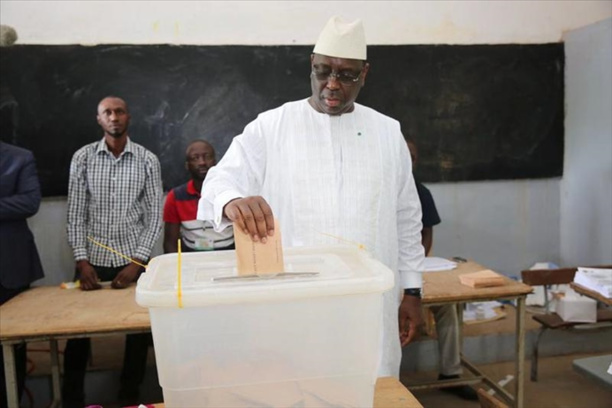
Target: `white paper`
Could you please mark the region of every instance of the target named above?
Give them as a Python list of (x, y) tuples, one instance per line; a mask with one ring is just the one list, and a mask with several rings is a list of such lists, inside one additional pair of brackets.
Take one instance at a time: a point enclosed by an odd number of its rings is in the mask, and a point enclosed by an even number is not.
[[(526, 299), (526, 306), (544, 306), (552, 300), (552, 296), (549, 290), (548, 299), (545, 299), (545, 295), (544, 286), (534, 286), (534, 292), (528, 295)], [(553, 269), (558, 269), (557, 265), (551, 262), (537, 262), (528, 269), (532, 270)]]
[(570, 288), (565, 292), (565, 296), (558, 301), (556, 307), (556, 313), (565, 321), (570, 322), (595, 323), (597, 318), (597, 302), (593, 299), (581, 295)]
[(457, 263), (444, 258), (436, 257), (425, 257), (424, 262), (424, 271), (427, 272), (438, 271), (451, 270), (457, 268)]
[(495, 307), (499, 307), (500, 303), (496, 301), (489, 301), (485, 302), (474, 302), (466, 304), (466, 308), (463, 313), (463, 321), (483, 320), (490, 319), (494, 318), (497, 314), (494, 309)]
[(579, 267), (574, 278), (574, 283), (578, 284), (586, 288), (594, 291), (602, 295), (607, 298), (612, 298), (612, 269), (594, 268), (589, 268)]

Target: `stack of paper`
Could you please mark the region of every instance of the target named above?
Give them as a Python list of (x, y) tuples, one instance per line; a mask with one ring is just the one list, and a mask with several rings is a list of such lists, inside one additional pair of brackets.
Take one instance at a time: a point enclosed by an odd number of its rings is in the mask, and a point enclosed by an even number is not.
[(424, 271), (427, 272), (438, 271), (451, 270), (457, 267), (457, 263), (448, 260), (444, 258), (434, 257), (426, 257), (424, 260)]
[(483, 270), (481, 271), (467, 274), (459, 275), (460, 282), (464, 285), (474, 288), (501, 286), (505, 284), (505, 280), (503, 276), (491, 270)]
[(574, 277), (574, 283), (578, 284), (586, 288), (601, 294), (602, 295), (607, 298), (612, 298), (612, 269), (594, 268), (579, 267)]

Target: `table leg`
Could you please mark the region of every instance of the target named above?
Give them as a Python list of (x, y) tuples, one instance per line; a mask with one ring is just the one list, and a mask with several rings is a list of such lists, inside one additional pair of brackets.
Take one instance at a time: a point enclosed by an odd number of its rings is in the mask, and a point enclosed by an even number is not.
[(5, 383), (7, 394), (8, 408), (19, 408), (17, 378), (15, 364), (14, 348), (12, 343), (6, 344), (2, 344), (3, 352), (5, 376)]
[(61, 389), (60, 382), (61, 380), (58, 353), (58, 344), (57, 340), (53, 339), (50, 342), (51, 368), (52, 384), (53, 406), (60, 406), (61, 400)]
[(523, 408), (524, 392), (524, 366), (525, 344), (525, 296), (517, 297), (516, 324), (516, 393), (514, 403), (515, 408)]
[(459, 348), (462, 352), (463, 348), (463, 312), (465, 304), (466, 303), (456, 303), (455, 306), (457, 312), (458, 322), (459, 346)]

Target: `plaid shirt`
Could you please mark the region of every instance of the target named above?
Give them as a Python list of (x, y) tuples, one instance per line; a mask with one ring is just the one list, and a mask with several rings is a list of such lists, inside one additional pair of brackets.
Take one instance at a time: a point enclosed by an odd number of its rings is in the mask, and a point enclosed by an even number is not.
[(129, 261), (89, 241), (86, 237), (90, 236), (95, 240), (129, 257), (147, 261), (161, 230), (162, 185), (160, 165), (156, 155), (128, 139), (124, 150), (117, 159), (109, 150), (104, 139), (87, 145), (78, 150), (73, 156), (70, 168), (68, 199), (67, 225), (68, 241), (73, 250), (76, 261), (87, 260), (93, 265), (109, 267), (116, 267), (126, 265)]

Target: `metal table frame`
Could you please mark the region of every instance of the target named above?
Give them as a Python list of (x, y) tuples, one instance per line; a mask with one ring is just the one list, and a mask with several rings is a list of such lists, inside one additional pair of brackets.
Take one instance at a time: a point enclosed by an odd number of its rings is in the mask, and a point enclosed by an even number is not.
[(19, 408), (18, 393), (13, 346), (17, 344), (33, 342), (49, 341), (50, 348), (52, 393), (53, 399), (50, 407), (57, 407), (61, 406), (61, 375), (60, 370), (58, 340), (81, 338), (89, 338), (149, 332), (151, 330), (120, 330), (120, 331), (93, 333), (85, 335), (73, 335), (51, 336), (24, 338), (22, 340), (6, 341), (2, 341), (2, 350), (4, 358), (5, 380), (5, 384), (7, 392), (7, 399), (9, 408)]
[[(475, 376), (472, 377), (447, 380), (438, 380), (434, 382), (416, 382), (407, 384), (407, 388), (411, 390), (441, 388), (463, 385), (472, 385), (484, 382), (500, 394), (510, 403), (517, 408), (523, 408), (524, 394), (524, 381), (525, 329), (525, 302), (526, 296), (518, 296), (513, 298), (509, 297), (501, 298), (477, 299), (481, 301), (517, 300), (516, 315), (516, 329), (515, 344), (516, 348), (515, 359), (515, 366), (516, 392), (514, 396), (507, 391), (491, 378), (482, 372), (461, 353), (461, 364)], [(462, 315), (463, 303), (456, 303), (459, 321), (462, 322)], [(445, 305), (451, 302), (441, 302), (439, 303), (428, 303), (423, 305), (430, 306), (434, 306)], [(462, 325), (460, 323), (460, 345), (463, 343)]]
[[(24, 292), (1, 306), (3, 331), (0, 331), (0, 340), (4, 357), (5, 383), (9, 408), (19, 408), (14, 351), (14, 345), (22, 343), (49, 341), (50, 346), (52, 391), (53, 399), (51, 407), (61, 406), (61, 377), (59, 359), (58, 340), (66, 339), (99, 337), (126, 334), (150, 332), (150, 323), (148, 310), (137, 305), (134, 300), (135, 286), (119, 291), (109, 289), (91, 292), (71, 291), (54, 287), (36, 287)], [(69, 305), (76, 309), (88, 306), (92, 308), (91, 317), (98, 323), (80, 326), (76, 324), (71, 325), (57, 316), (65, 305)], [(25, 322), (36, 318), (45, 322), (47, 328), (42, 328), (33, 323), (30, 328), (22, 327), (16, 330), (11, 325), (15, 325), (18, 316)], [(102, 298), (107, 303), (96, 309)], [(28, 311), (23, 305), (34, 306)], [(110, 306), (117, 309), (108, 311)], [(45, 297), (49, 300), (45, 304)]]
[[(425, 290), (422, 301), (424, 307), (455, 304), (458, 315), (460, 339), (460, 346), (463, 346), (463, 307), (465, 303), (487, 301), (516, 300), (515, 369), (516, 390), (513, 396), (495, 381), (480, 370), (461, 353), (461, 364), (475, 376), (471, 377), (455, 379), (420, 382), (412, 382), (405, 385), (410, 390), (441, 388), (463, 385), (471, 385), (483, 382), (496, 391), (515, 408), (524, 408), (524, 389), (525, 371), (524, 366), (525, 344), (525, 305), (527, 294), (531, 291), (531, 287), (511, 280), (512, 285), (516, 285), (516, 290), (511, 293), (487, 295), (482, 289), (470, 289), (474, 293), (459, 295), (451, 300), (438, 300), (429, 296)], [(435, 272), (428, 272), (423, 275), (424, 284), (427, 284), (428, 275), (436, 273), (448, 273), (454, 275), (487, 269), (473, 262), (467, 264), (459, 264), (458, 270)], [(462, 271), (461, 268), (470, 270)]]

